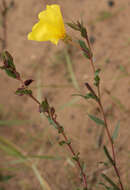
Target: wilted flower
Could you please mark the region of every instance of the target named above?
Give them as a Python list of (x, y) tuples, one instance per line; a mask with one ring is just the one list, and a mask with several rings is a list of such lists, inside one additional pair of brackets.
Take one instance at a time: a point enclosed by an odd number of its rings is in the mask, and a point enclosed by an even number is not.
[(28, 38), (29, 40), (42, 41), (50, 41), (55, 44), (57, 45), (57, 44), (60, 39), (64, 39), (66, 37), (66, 33), (62, 16), (59, 5), (54, 4), (52, 5), (47, 5), (46, 10), (43, 11), (39, 13), (38, 18), (39, 16), (39, 22), (34, 25), (32, 29), (32, 32), (28, 34)]

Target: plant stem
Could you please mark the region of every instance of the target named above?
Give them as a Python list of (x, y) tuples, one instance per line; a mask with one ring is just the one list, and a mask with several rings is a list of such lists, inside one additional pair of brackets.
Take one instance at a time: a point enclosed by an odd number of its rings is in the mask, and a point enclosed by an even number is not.
[(7, 5), (5, 0), (2, 1), (3, 6), (2, 17), (2, 21), (3, 33), (2, 46), (2, 50), (4, 50), (6, 48), (7, 44)]
[[(119, 171), (117, 165), (116, 159), (115, 150), (113, 142), (108, 126), (106, 118), (104, 111), (104, 109), (101, 101), (100, 88), (98, 84), (97, 88), (99, 101), (98, 102), (100, 109), (101, 112), (103, 116), (103, 118), (105, 125), (106, 132), (111, 146), (113, 159), (114, 163), (113, 168), (114, 166), (114, 169), (118, 178), (121, 190), (125, 190), (124, 189), (121, 179)], [(90, 60), (94, 75), (95, 75), (95, 66), (93, 62), (93, 57), (91, 57)], [(86, 39), (88, 46), (91, 52), (92, 52), (88, 36), (87, 35)], [(102, 133), (103, 135), (104, 127), (103, 129)]]
[[(78, 160), (74, 160), (76, 161), (81, 173), (83, 179), (85, 190), (88, 190), (88, 186), (87, 182), (86, 175), (84, 172), (79, 159), (76, 159)], [(48, 121), (52, 121), (50, 120), (54, 121), (50, 123), (57, 129), (61, 128), (60, 127), (60, 125), (56, 120), (56, 118), (54, 118), (49, 115), (47, 118), (48, 118)], [(73, 156), (76, 156), (76, 154), (73, 149), (73, 148), (70, 143), (66, 143), (66, 144), (68, 147)], [(29, 97), (39, 105), (40, 105), (40, 103), (32, 94), (28, 94)], [(61, 131), (61, 133), (66, 142), (70, 141), (69, 140), (64, 131)], [(24, 82), (20, 77), (19, 80), (21, 83), (23, 87), (27, 88), (24, 83)], [(34, 170), (37, 170), (35, 169), (37, 168), (33, 167)]]
[[(76, 160), (77, 164), (78, 165), (82, 175), (84, 184), (86, 188), (86, 190), (88, 189), (87, 180), (86, 179), (86, 175), (83, 170), (83, 169), (79, 160)], [(70, 150), (74, 157), (75, 155), (76, 157), (76, 155), (71, 145), (72, 144), (67, 144)], [(64, 138), (66, 141), (67, 143), (68, 139), (64, 132), (62, 134)]]
[(99, 103), (100, 109), (102, 113), (105, 125), (105, 127), (108, 137), (109, 140), (111, 145), (112, 152), (114, 164), (113, 166), (115, 170), (117, 177), (118, 177), (121, 189), (122, 190), (124, 190), (120, 175), (118, 169), (116, 159), (115, 150), (112, 138), (109, 130), (105, 115), (104, 110), (100, 99)]

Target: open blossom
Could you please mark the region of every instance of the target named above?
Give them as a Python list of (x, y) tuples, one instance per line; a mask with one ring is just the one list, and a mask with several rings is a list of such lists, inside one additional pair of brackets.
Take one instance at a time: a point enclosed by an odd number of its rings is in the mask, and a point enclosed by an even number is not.
[(29, 40), (42, 41), (50, 41), (55, 44), (57, 45), (57, 44), (60, 39), (64, 39), (66, 37), (66, 33), (62, 16), (59, 5), (54, 4), (52, 5), (47, 5), (46, 10), (43, 11), (39, 13), (38, 18), (39, 16), (39, 22), (34, 25), (31, 32), (28, 34), (28, 38)]

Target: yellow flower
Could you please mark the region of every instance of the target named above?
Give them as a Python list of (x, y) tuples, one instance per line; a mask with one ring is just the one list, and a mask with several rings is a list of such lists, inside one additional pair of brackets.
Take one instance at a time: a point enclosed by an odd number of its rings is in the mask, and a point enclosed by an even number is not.
[(57, 45), (57, 44), (60, 39), (64, 39), (66, 37), (66, 33), (62, 16), (59, 5), (54, 4), (52, 5), (47, 5), (46, 10), (39, 13), (38, 18), (39, 16), (39, 22), (34, 25), (32, 29), (32, 32), (28, 34), (28, 38), (29, 40), (42, 41), (48, 41), (48, 40)]

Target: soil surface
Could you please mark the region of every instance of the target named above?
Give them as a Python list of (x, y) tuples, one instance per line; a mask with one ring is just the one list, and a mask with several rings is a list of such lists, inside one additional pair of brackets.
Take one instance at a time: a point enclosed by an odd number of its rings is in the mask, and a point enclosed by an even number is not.
[[(101, 114), (97, 105), (93, 100), (86, 100), (80, 97), (72, 96), (72, 94), (81, 94), (85, 95), (88, 92), (84, 84), (88, 81), (93, 86), (93, 72), (89, 61), (83, 56), (81, 51), (75, 47), (67, 46), (62, 41), (56, 46), (48, 42), (36, 42), (27, 40), (27, 35), (31, 30), (32, 26), (37, 22), (37, 14), (44, 9), (47, 4), (60, 4), (65, 23), (82, 19), (87, 29), (93, 51), (95, 68), (101, 68), (100, 76), (101, 80), (100, 86), (101, 90), (101, 95), (106, 117), (112, 134), (116, 125), (120, 125), (118, 135), (115, 141), (115, 148), (117, 157), (117, 161), (121, 176), (123, 182), (126, 190), (130, 189), (129, 157), (130, 151), (130, 132), (129, 128), (130, 120), (130, 0), (117, 0), (113, 1), (103, 0), (34, 0), (11, 1), (5, 1), (8, 5), (12, 2), (7, 14), (6, 23), (6, 49), (12, 54), (18, 71), (21, 73), (23, 80), (31, 79), (35, 80), (30, 86), (35, 96), (41, 101), (46, 97), (51, 105), (55, 108), (58, 122), (63, 126), (68, 137), (71, 139), (75, 152), (80, 152), (80, 158), (84, 161), (85, 171), (88, 177), (88, 183), (91, 190), (105, 189), (98, 184), (103, 181), (101, 174), (103, 173), (111, 177), (117, 182), (114, 171), (110, 166), (103, 165), (108, 161), (103, 152), (103, 144), (110, 146), (105, 132), (102, 146), (99, 148), (99, 139), (101, 135), (102, 127), (91, 121), (87, 114), (91, 114), (96, 116), (102, 118)], [(72, 160), (72, 156), (65, 144), (59, 147), (59, 141), (63, 140), (61, 135), (49, 124), (45, 117), (40, 115), (38, 106), (32, 100), (25, 96), (16, 96), (15, 91), (20, 85), (18, 81), (8, 77), (3, 71), (0, 71), (0, 137), (10, 141), (27, 155), (33, 155), (52, 156), (47, 159), (41, 158), (32, 158), (32, 163), (36, 165), (43, 178), (43, 181), (49, 184), (51, 190), (78, 190), (81, 186), (81, 177), (76, 163)], [(0, 183), (0, 190), (41, 190), (42, 188), (36, 176), (35, 170), (32, 170), (31, 165), (24, 164), (19, 157), (9, 155), (7, 150), (7, 152), (0, 150), (0, 163), (1, 175), (9, 175), (13, 176), (9, 181)], [(81, 39), (79, 33), (66, 26), (67, 33), (72, 36), (74, 40)], [(0, 25), (0, 38), (4, 40), (5, 32)], [(72, 72), (71, 74), (68, 66), (69, 62), (72, 67)], [(2, 8), (2, 0), (0, 2), (0, 12)], [(0, 47), (2, 52), (2, 41)], [(75, 79), (73, 79), (72, 74), (74, 75)]]

